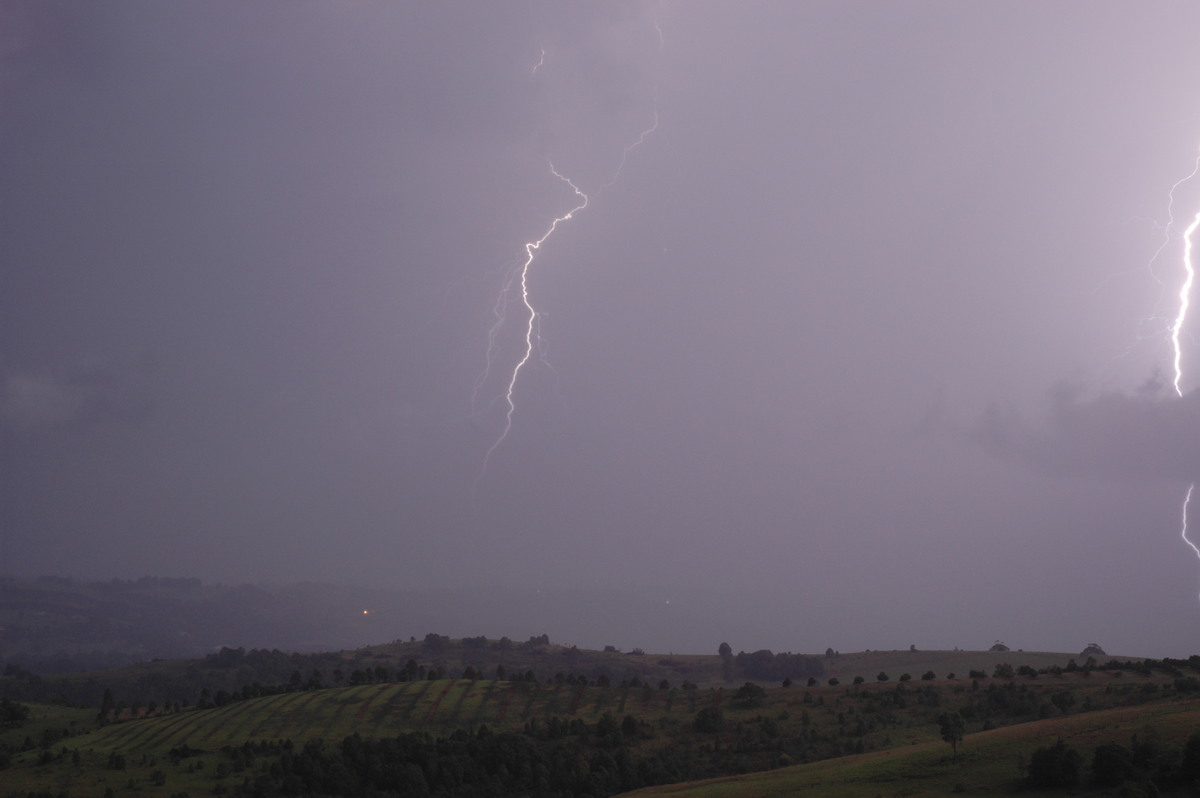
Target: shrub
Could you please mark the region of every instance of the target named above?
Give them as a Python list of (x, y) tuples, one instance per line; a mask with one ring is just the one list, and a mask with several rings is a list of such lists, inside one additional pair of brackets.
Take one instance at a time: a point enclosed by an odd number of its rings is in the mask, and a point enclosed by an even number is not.
[(736, 706), (744, 708), (755, 708), (760, 707), (765, 704), (767, 695), (765, 689), (759, 685), (747, 682), (736, 692), (732, 699), (732, 703)]
[(1060, 739), (1054, 746), (1039, 749), (1030, 756), (1028, 780), (1029, 786), (1040, 788), (1070, 787), (1078, 783), (1082, 766), (1082, 756)]
[(1092, 766), (1092, 774), (1094, 785), (1102, 787), (1117, 786), (1129, 778), (1133, 770), (1133, 753), (1127, 748), (1118, 744), (1101, 744), (1095, 749)]
[(723, 714), (719, 708), (709, 706), (702, 709), (696, 714), (694, 722), (694, 728), (701, 733), (712, 733), (719, 732), (724, 726), (724, 719)]

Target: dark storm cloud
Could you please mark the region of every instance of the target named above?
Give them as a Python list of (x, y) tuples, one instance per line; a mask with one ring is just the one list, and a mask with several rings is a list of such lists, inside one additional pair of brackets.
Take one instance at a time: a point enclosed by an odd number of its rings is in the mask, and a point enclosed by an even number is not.
[(150, 395), (153, 367), (148, 364), (136, 370), (96, 367), (81, 369), (67, 375), (55, 375), (13, 372), (5, 374), (0, 389), (0, 422), (12, 429), (31, 432), (44, 428), (136, 423), (144, 422), (153, 410)]
[[(1175, 239), (1150, 274), (1140, 267), (1162, 242), (1166, 192), (1195, 159), (1198, 6), (1165, 2), (874, 2), (172, 2), (5, 2), (0, 16), (0, 568), (107, 578), (156, 574), (228, 581), (325, 580), (440, 587), (605, 588), (639, 585), (743, 597), (719, 623), (772, 608), (755, 643), (794, 650), (981, 641), (1074, 647), (1119, 626), (1127, 648), (1166, 648), (1195, 628), (1194, 571), (1177, 555), (1178, 485), (1196, 472), (1195, 400), (1126, 396), (1167, 350), (1138, 325), (1174, 285)], [(539, 347), (516, 385), (512, 432), (482, 466), (505, 421), (505, 392), (523, 333), (524, 309), (512, 291), (486, 378), (489, 332), (509, 270), (574, 198), (547, 163), (574, 179), (592, 201), (541, 247), (529, 281)], [(1100, 621), (1089, 588), (1104, 578), (1148, 585)], [(939, 435), (991, 406), (999, 409), (965, 436)], [(1061, 393), (1041, 412), (1047, 387), (1066, 376), (1087, 390)], [(726, 634), (688, 632), (707, 651)], [(1176, 194), (1178, 219), (1193, 202), (1186, 185)], [(1157, 632), (1136, 621), (1152, 613), (1164, 621)], [(627, 151), (657, 117), (658, 130)]]
[(1053, 393), (1043, 417), (1033, 418), (1012, 407), (992, 406), (970, 435), (996, 456), (1028, 463), (1048, 473), (1133, 480), (1153, 480), (1194, 481), (1200, 479), (1200, 391), (1194, 391), (1181, 398), (1163, 396), (1161, 386), (1151, 385), (1158, 388), (1140, 395), (1109, 393), (1085, 398), (1077, 388), (1061, 387)]

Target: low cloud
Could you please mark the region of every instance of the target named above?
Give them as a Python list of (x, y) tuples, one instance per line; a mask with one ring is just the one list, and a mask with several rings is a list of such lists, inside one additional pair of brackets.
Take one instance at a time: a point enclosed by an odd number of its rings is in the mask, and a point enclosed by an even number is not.
[(149, 415), (150, 406), (142, 380), (115, 372), (102, 370), (90, 370), (63, 377), (43, 374), (11, 373), (4, 375), (0, 390), (0, 424), (15, 429), (33, 430), (79, 424), (104, 423), (127, 423), (141, 421)]
[(6, 425), (22, 428), (37, 427), (67, 423), (77, 417), (83, 405), (83, 398), (80, 392), (68, 385), (49, 377), (19, 374), (10, 374), (5, 376), (2, 395), (0, 395), (0, 417)]
[(1095, 476), (1128, 480), (1200, 480), (1200, 390), (1181, 397), (1164, 397), (1151, 390), (1137, 396), (1109, 393), (1085, 399), (1077, 388), (1060, 388), (1054, 392), (1042, 417), (1033, 419), (1012, 408), (991, 407), (971, 432), (972, 437), (995, 456), (1022, 461), (1050, 473), (1078, 476)]

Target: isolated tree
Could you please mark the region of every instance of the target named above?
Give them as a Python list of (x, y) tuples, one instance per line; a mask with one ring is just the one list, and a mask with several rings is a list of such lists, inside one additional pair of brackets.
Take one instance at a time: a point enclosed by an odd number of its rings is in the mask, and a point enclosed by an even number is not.
[(889, 676), (885, 672), (881, 671), (876, 677), (879, 682), (885, 682), (889, 680)]
[(965, 731), (965, 721), (958, 711), (941, 713), (937, 718), (941, 738), (952, 746), (952, 758), (956, 759), (957, 753), (957, 745), (962, 741)]
[(111, 689), (106, 688), (103, 694), (101, 705), (97, 718), (102, 723), (106, 721), (109, 715), (115, 708), (116, 704)]
[(755, 708), (763, 706), (766, 702), (767, 693), (765, 689), (759, 685), (749, 682), (747, 682), (736, 692), (732, 699), (732, 704), (745, 708)]
[(724, 681), (731, 682), (734, 680), (734, 659), (731, 646), (726, 642), (722, 642), (719, 647), (718, 652), (722, 660), (722, 673)]

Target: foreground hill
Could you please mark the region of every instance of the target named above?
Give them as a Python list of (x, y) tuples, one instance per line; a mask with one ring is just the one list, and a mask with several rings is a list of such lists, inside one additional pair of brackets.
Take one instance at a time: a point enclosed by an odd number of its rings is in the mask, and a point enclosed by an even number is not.
[[(893, 793), (930, 773), (931, 794), (941, 794), (944, 778), (964, 780), (962, 764), (944, 763), (950, 749), (939, 740), (938, 715), (950, 711), (961, 713), (968, 735), (961, 758), (980, 767), (998, 757), (997, 770), (979, 777), (996, 787), (1016, 783), (1020, 757), (1064, 734), (1094, 746), (1097, 730), (1111, 728), (1120, 744), (1129, 745), (1128, 729), (1148, 727), (1176, 744), (1197, 725), (1198, 659), (1186, 662), (1134, 662), (1066, 671), (1054, 665), (1040, 674), (1027, 665), (1022, 676), (1001, 660), (979, 678), (889, 680), (790, 687), (659, 685), (631, 679), (605, 684), (565, 673), (537, 681), (434, 677), (286, 691), (209, 707), (118, 713), (121, 720), (96, 727), (96, 711), (37, 705), (25, 725), (0, 731), (0, 750), (7, 750), (8, 768), (0, 771), (0, 796), (45, 791), (76, 796), (131, 793), (147, 796), (279, 794), (609, 795), (638, 787), (769, 770), (760, 790), (794, 790), (798, 784), (871, 784), (875, 794)], [(690, 786), (698, 794), (746, 794), (746, 788), (718, 783)], [(1005, 736), (988, 736), (1005, 726), (1028, 730), (1009, 751)], [(912, 663), (913, 652), (891, 652), (892, 659), (864, 659), (858, 664)], [(949, 652), (985, 664), (988, 653)], [(805, 761), (833, 771), (789, 768)], [(607, 655), (654, 662), (654, 655)]]
[[(1166, 761), (1177, 755), (1189, 737), (1200, 730), (1200, 700), (1190, 699), (1108, 710), (1021, 724), (967, 735), (955, 760), (944, 742), (928, 740), (893, 749), (738, 776), (646, 788), (625, 794), (628, 798), (662, 796), (677, 798), (738, 798), (749, 795), (765, 797), (803, 795), (815, 798), (872, 798), (879, 795), (944, 796), (959, 794), (1019, 794), (1027, 792), (1029, 764), (1035, 752), (1063, 739), (1081, 756), (1080, 780), (1068, 793), (1075, 796), (1171, 794), (1171, 784), (1151, 788), (1135, 775), (1116, 783), (1097, 784), (1092, 766), (1098, 746), (1119, 746), (1136, 751), (1139, 739)], [(1192, 785), (1176, 783), (1178, 795), (1195, 795)]]

